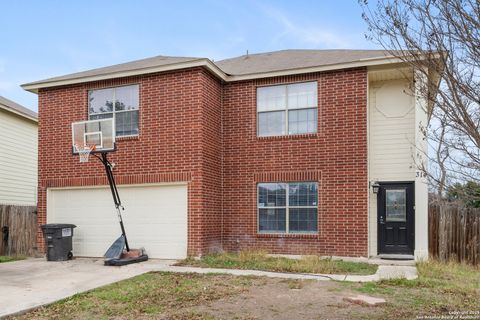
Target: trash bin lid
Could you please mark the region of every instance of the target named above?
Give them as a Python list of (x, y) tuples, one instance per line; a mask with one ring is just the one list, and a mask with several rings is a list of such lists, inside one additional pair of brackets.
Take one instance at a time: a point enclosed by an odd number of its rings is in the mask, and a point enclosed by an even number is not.
[(72, 224), (45, 224), (40, 227), (43, 229), (55, 229), (72, 228), (76, 228), (76, 225)]

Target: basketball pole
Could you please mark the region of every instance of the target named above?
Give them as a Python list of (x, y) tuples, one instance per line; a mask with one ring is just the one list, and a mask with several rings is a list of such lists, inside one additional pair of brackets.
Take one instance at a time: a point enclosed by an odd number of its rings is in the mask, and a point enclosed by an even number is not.
[(101, 155), (101, 159), (100, 159), (104, 166), (112, 195), (115, 205), (117, 212), (118, 219), (121, 227), (122, 235), (124, 237), (126, 249), (128, 253), (130, 250), (124, 226), (122, 217), (121, 212), (124, 208), (121, 203), (113, 173), (112, 168), (112, 164), (108, 161), (107, 156), (107, 152), (102, 152)]

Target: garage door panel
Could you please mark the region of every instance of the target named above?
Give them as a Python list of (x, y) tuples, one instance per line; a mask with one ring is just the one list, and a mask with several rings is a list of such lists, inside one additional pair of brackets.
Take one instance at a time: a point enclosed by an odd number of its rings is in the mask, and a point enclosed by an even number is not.
[[(186, 257), (187, 247), (187, 185), (170, 185), (166, 186), (119, 186), (119, 193), (126, 211), (122, 213), (129, 242), (131, 248), (144, 247), (151, 258), (168, 258), (177, 259)], [(47, 203), (47, 223), (72, 223), (78, 226), (74, 232), (73, 244), (74, 256), (102, 256), (111, 244), (120, 236), (121, 232), (111, 194), (109, 188), (88, 188), (86, 189), (49, 189)]]
[[(158, 233), (159, 238), (171, 239), (179, 233), (184, 231), (184, 225), (170, 225), (168, 229), (162, 227), (162, 225), (155, 224), (149, 225), (133, 225), (125, 221), (127, 235), (132, 235), (131, 237), (135, 236), (136, 238), (151, 237), (149, 236), (155, 233)], [(120, 228), (118, 228), (118, 233), (120, 233)], [(161, 229), (161, 233), (157, 231)]]
[[(165, 217), (161, 223), (153, 221), (147, 216), (162, 216), (163, 213), (162, 210), (156, 212), (154, 211), (148, 211), (144, 211), (133, 214), (122, 214), (123, 219), (125, 223), (146, 225), (144, 224), (155, 225), (162, 225), (166, 224), (173, 225), (184, 225), (184, 219), (181, 217)], [(118, 216), (114, 212), (113, 215)], [(172, 211), (175, 212), (177, 211)]]

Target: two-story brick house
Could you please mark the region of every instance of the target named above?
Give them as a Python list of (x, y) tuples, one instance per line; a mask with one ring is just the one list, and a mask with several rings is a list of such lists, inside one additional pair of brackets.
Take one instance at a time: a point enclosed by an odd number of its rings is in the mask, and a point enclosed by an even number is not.
[[(152, 258), (178, 258), (218, 250), (265, 249), (272, 253), (350, 256), (375, 256), (379, 254), (409, 254), (421, 258), (427, 256), (427, 187), (423, 177), (416, 169), (426, 144), (419, 125), (426, 122), (425, 102), (415, 96), (411, 83), (424, 81), (413, 70), (381, 50), (286, 50), (269, 53), (248, 55), (216, 62), (204, 58), (156, 57), (25, 84), (23, 88), (39, 95), (39, 223), (64, 222), (75, 224), (74, 255), (100, 257), (119, 232), (101, 164), (92, 160), (87, 164), (80, 164), (71, 151), (71, 122), (90, 119), (113, 118), (116, 125), (117, 151), (111, 154), (121, 195), (126, 208), (125, 221), (132, 246), (144, 246)], [(42, 247), (41, 233), (37, 240)]]

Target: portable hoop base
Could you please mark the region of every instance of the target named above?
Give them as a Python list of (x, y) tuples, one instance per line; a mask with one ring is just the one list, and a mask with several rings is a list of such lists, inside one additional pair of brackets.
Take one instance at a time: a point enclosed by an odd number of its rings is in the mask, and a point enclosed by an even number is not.
[(122, 254), (119, 258), (115, 259), (107, 259), (104, 261), (104, 265), (111, 266), (121, 266), (140, 262), (147, 261), (148, 257), (145, 253), (143, 249), (132, 249), (128, 252), (124, 250)]

